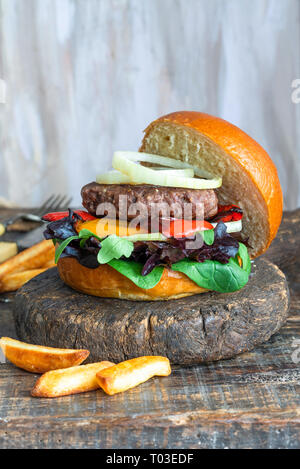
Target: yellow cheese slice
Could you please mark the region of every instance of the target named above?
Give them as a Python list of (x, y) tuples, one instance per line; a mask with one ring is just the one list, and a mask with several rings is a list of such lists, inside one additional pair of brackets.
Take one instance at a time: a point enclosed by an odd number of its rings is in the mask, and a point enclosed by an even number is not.
[(86, 229), (90, 231), (100, 238), (103, 238), (110, 235), (116, 235), (121, 237), (134, 235), (149, 232), (146, 230), (144, 230), (139, 227), (132, 226), (125, 220), (116, 220), (105, 218), (82, 222), (78, 222), (76, 228), (78, 234), (82, 229)]

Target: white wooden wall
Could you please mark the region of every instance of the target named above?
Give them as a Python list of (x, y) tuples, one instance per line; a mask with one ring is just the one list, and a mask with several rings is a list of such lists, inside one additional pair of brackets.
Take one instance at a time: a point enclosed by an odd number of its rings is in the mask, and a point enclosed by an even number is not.
[(264, 146), (277, 164), (284, 191), (286, 208), (293, 208), (300, 204), (300, 105), (292, 102), (292, 81), (300, 77), (300, 4), (298, 0), (0, 0), (0, 77), (5, 80), (7, 88), (6, 104), (0, 104), (0, 195), (19, 204), (36, 205), (51, 192), (69, 193), (79, 203), (81, 186), (94, 179), (96, 174), (109, 168), (114, 149), (138, 149), (144, 127), (157, 116), (176, 110), (200, 110), (223, 117), (241, 127)]

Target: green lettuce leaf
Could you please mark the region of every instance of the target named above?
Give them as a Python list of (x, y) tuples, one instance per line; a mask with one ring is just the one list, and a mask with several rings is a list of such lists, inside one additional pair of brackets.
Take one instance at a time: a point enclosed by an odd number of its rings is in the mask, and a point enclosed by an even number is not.
[(172, 270), (182, 272), (198, 285), (207, 289), (224, 293), (233, 292), (239, 290), (248, 282), (249, 275), (248, 272), (237, 265), (234, 259), (230, 259), (227, 264), (223, 264), (217, 261), (207, 260), (201, 263), (192, 260), (184, 259), (172, 265)]
[(208, 245), (212, 245), (214, 242), (214, 229), (209, 229), (211, 230), (204, 230), (200, 232), (198, 232), (202, 235), (204, 242)]
[(61, 255), (64, 250), (68, 245), (70, 242), (74, 240), (80, 238), (77, 236), (71, 236), (60, 243), (58, 247), (56, 247), (55, 252), (55, 263), (57, 264), (58, 261)]
[(96, 238), (100, 240), (102, 239), (100, 238), (91, 231), (86, 229), (82, 229), (81, 231), (80, 229), (79, 235), (78, 235), (80, 239), (88, 239), (92, 237)]
[(68, 238), (62, 241), (57, 239), (53, 239), (54, 246), (57, 242), (59, 245), (57, 248), (56, 246), (55, 256), (55, 263), (57, 263), (61, 255), (66, 247), (74, 240), (80, 239), (80, 247), (83, 248), (85, 244), (86, 241), (91, 237), (95, 237), (99, 239), (101, 239), (95, 235), (95, 234), (90, 231), (86, 229), (84, 229), (80, 231), (78, 235), (75, 235)]
[(118, 259), (123, 256), (129, 258), (134, 248), (133, 242), (115, 235), (111, 235), (103, 240), (101, 244), (101, 248), (98, 254), (97, 259), (100, 264), (105, 264), (109, 263), (112, 259)]
[(239, 243), (239, 250), (237, 254), (241, 259), (242, 261), (242, 267), (249, 275), (251, 272), (251, 263), (247, 248), (243, 243)]
[(101, 238), (100, 238), (92, 232), (91, 231), (86, 229), (81, 229), (79, 233), (80, 244), (80, 248), (84, 248), (85, 245), (87, 240), (92, 237), (96, 238), (99, 240), (101, 240)]
[(141, 276), (143, 265), (139, 263), (133, 261), (129, 261), (113, 259), (114, 260), (109, 261), (108, 264), (123, 275), (128, 278), (139, 287), (145, 289), (150, 289), (154, 287), (158, 284), (161, 279), (163, 272), (163, 267), (159, 266), (155, 267), (150, 273), (145, 276)]

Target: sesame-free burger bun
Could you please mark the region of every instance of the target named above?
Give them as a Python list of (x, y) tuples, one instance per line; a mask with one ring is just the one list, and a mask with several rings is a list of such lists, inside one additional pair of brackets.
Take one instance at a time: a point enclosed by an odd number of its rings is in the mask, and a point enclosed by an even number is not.
[(203, 170), (205, 174), (213, 176), (221, 176), (223, 181), (221, 188), (217, 190), (220, 204), (236, 204), (244, 210), (243, 223), (243, 233), (251, 247), (249, 250), (251, 257), (256, 257), (266, 251), (276, 234), (282, 218), (282, 192), (276, 168), (270, 157), (262, 147), (248, 135), (237, 127), (222, 119), (204, 113), (189, 111), (183, 111), (166, 115), (154, 121), (147, 127), (140, 151), (165, 156), (184, 161)]
[(59, 258), (57, 267), (61, 278), (67, 285), (80, 292), (100, 297), (106, 297), (140, 301), (151, 300), (164, 300), (175, 299), (208, 291), (203, 288), (198, 286), (184, 274), (165, 268), (161, 280), (154, 288), (146, 290), (138, 287), (129, 279), (121, 274), (110, 266), (105, 264), (93, 269), (82, 266), (75, 258), (69, 257)]

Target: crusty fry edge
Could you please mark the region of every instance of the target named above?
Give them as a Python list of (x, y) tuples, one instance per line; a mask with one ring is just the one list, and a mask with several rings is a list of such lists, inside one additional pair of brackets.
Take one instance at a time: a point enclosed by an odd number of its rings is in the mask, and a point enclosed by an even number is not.
[(88, 357), (90, 352), (84, 349), (64, 349), (48, 347), (24, 343), (7, 337), (2, 337), (0, 340), (0, 346), (6, 358), (16, 366), (27, 371), (34, 373), (44, 373), (51, 370), (73, 367), (74, 366), (79, 365)]
[(103, 370), (97, 373), (96, 377), (99, 385), (107, 394), (112, 395), (133, 388), (155, 376), (168, 376), (171, 372), (170, 363), (168, 358), (159, 356), (144, 356), (122, 362), (109, 368)]
[(58, 370), (50, 371), (42, 375), (37, 381), (31, 392), (32, 397), (37, 397), (52, 398), (81, 393), (95, 390), (99, 388), (96, 376), (97, 371), (113, 366), (115, 364), (106, 360), (101, 362), (78, 366), (62, 370)]
[(9, 274), (3, 277), (0, 281), (0, 293), (15, 291), (21, 287), (30, 280), (46, 270), (50, 267), (44, 267), (44, 268), (28, 270), (18, 272)]
[(30, 270), (43, 267), (49, 261), (54, 258), (55, 249), (52, 240), (44, 240), (39, 243), (29, 248), (10, 258), (4, 262), (0, 266), (0, 281), (5, 276), (13, 272), (20, 272), (26, 270)]

